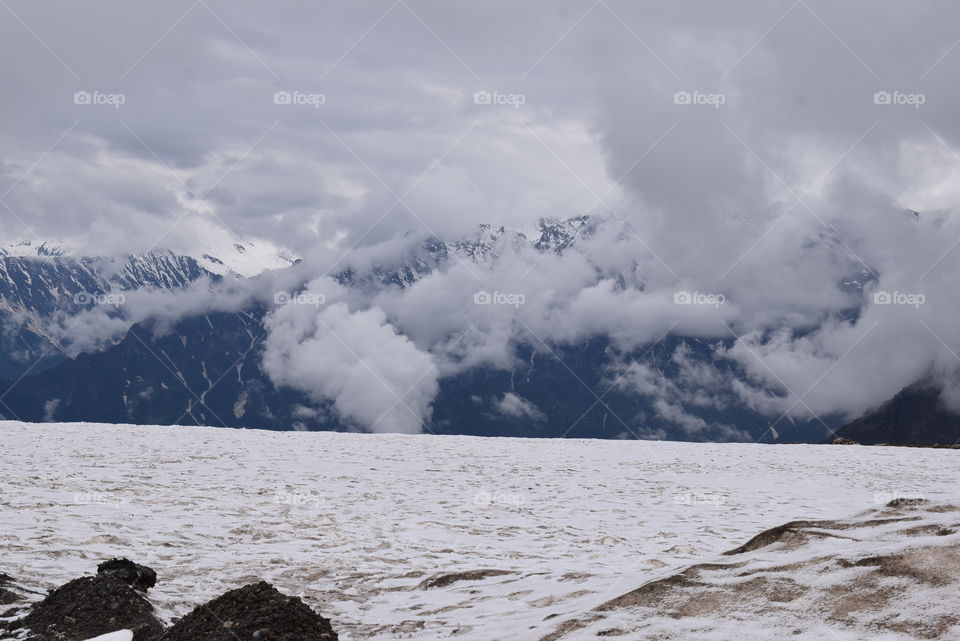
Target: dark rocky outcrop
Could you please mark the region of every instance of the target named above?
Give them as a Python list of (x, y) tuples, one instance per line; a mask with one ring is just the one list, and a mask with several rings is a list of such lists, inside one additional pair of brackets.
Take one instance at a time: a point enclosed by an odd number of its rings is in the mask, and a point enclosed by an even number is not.
[[(162, 633), (163, 627), (155, 615), (151, 604), (136, 590), (125, 582), (110, 574), (103, 574), (93, 577), (84, 577), (73, 580), (51, 592), (46, 598), (32, 606), (28, 614), (11, 625), (12, 630), (30, 630), (25, 639), (29, 641), (81, 641), (122, 629), (134, 631), (134, 641), (149, 641)], [(2, 634), (0, 638), (17, 638), (16, 635)]]
[(853, 440), (864, 445), (887, 444), (891, 445), (946, 446), (954, 445), (960, 441), (960, 416), (950, 411), (942, 405), (939, 388), (926, 380), (904, 388), (890, 400), (837, 430), (835, 436)]
[(211, 601), (194, 609), (165, 632), (159, 641), (237, 641), (237, 639), (261, 641), (338, 641), (338, 636), (332, 628), (329, 620), (317, 614), (299, 598), (284, 595), (267, 582), (263, 581), (230, 591)]
[[(29, 600), (29, 593), (38, 593), (27, 588), (20, 584), (12, 577), (4, 573), (0, 573), (0, 619), (4, 620), (8, 620), (20, 614), (24, 611)], [(0, 624), (0, 631), (2, 631), (2, 624)]]
[(145, 592), (156, 585), (157, 574), (153, 569), (133, 562), (126, 558), (109, 560), (98, 565), (97, 570), (98, 575), (109, 575), (117, 578), (138, 590)]
[[(235, 641), (239, 639), (259, 641), (339, 641), (329, 620), (316, 613), (299, 598), (284, 595), (268, 583), (262, 581), (229, 591), (208, 603), (201, 605), (166, 629), (155, 615), (153, 608), (142, 592), (155, 585), (157, 575), (152, 569), (124, 558), (105, 561), (98, 566), (98, 574), (73, 580), (50, 592), (43, 600), (32, 605), (25, 616), (0, 627), (0, 639), (16, 639), (24, 641), (82, 641), (123, 629), (133, 631), (134, 641)], [(25, 597), (12, 578), (0, 572), (0, 601), (10, 597), (9, 603), (25, 603)]]
[(21, 600), (22, 597), (17, 589), (16, 590), (14, 579), (8, 575), (0, 572), (0, 606), (10, 605), (16, 603)]

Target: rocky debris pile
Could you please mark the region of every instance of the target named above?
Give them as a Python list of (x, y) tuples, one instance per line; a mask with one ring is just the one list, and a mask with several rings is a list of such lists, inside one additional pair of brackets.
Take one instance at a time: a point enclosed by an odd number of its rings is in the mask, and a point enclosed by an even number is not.
[(284, 595), (267, 582), (262, 581), (227, 592), (214, 600), (198, 607), (180, 620), (164, 634), (163, 641), (234, 641), (238, 639), (266, 641), (338, 641), (338, 636), (332, 628), (329, 620), (317, 614), (298, 598)]
[(156, 585), (157, 574), (152, 568), (137, 564), (127, 558), (106, 561), (97, 566), (97, 575), (111, 575), (138, 590), (145, 592)]
[[(148, 641), (163, 633), (163, 627), (149, 602), (130, 585), (110, 574), (101, 574), (93, 577), (84, 577), (73, 580), (51, 592), (45, 599), (33, 605), (26, 616), (10, 624), (11, 631), (29, 629), (26, 639), (30, 641), (81, 641), (122, 629), (133, 631), (135, 641)], [(5, 632), (0, 638), (18, 638), (15, 634), (8, 636)]]
[[(317, 641), (339, 641), (330, 621), (316, 613), (299, 598), (284, 595), (271, 585), (263, 581), (232, 590), (197, 608), (166, 629), (155, 614), (152, 606), (143, 593), (155, 585), (157, 577), (155, 570), (126, 559), (113, 559), (99, 564), (97, 575), (78, 578), (50, 592), (43, 600), (32, 605), (26, 615), (5, 625), (0, 622), (0, 639), (17, 639), (21, 641), (88, 641), (106, 635), (103, 640), (130, 639), (134, 641)], [(0, 573), (0, 602), (25, 602), (24, 594), (12, 592), (19, 588), (9, 576)]]

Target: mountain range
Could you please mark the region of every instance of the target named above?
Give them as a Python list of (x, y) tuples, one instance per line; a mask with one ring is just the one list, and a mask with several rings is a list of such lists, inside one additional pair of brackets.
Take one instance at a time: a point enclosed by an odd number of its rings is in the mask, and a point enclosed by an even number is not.
[[(234, 311), (213, 310), (184, 315), (171, 324), (126, 318), (121, 304), (108, 314), (124, 328), (119, 338), (77, 351), (62, 339), (88, 306), (131, 294), (216, 287), (257, 278), (260, 272), (293, 269), (298, 257), (267, 253), (251, 244), (238, 244), (189, 256), (162, 249), (121, 256), (81, 256), (63, 241), (8, 245), (0, 249), (0, 408), (4, 417), (32, 421), (80, 421), (150, 424), (197, 424), (268, 429), (355, 430), (360, 427), (337, 411), (336, 404), (274, 382), (263, 365), (263, 351), (271, 305), (253, 301)], [(731, 378), (742, 375), (735, 363), (717, 356), (733, 342), (676, 335), (619, 355), (612, 339), (601, 334), (573, 344), (544, 345), (533, 338), (517, 343), (513, 367), (473, 366), (441, 377), (425, 432), (480, 435), (600, 438), (663, 438), (683, 440), (738, 440), (821, 442), (838, 434), (863, 442), (940, 444), (960, 437), (950, 413), (939, 407), (936, 391), (906, 391), (888, 404), (845, 427), (838, 415), (805, 420), (777, 419), (733, 399), (698, 400), (697, 383), (684, 375), (690, 369), (704, 364)], [(483, 224), (467, 236), (448, 241), (433, 237), (414, 241), (390, 259), (376, 261), (364, 267), (344, 266), (332, 276), (350, 291), (371, 292), (406, 288), (458, 261), (482, 265), (527, 247), (543, 254), (562, 254), (596, 229), (589, 215), (518, 229)], [(624, 372), (617, 373), (615, 356), (628, 357), (654, 373), (656, 387), (671, 394), (642, 394), (617, 384)], [(912, 430), (896, 428), (897, 406), (939, 417)]]

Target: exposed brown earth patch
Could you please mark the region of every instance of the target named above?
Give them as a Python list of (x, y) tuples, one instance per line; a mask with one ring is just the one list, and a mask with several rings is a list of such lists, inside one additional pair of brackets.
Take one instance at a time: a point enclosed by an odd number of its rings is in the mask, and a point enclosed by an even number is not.
[(481, 569), (456, 573), (442, 574), (423, 581), (418, 587), (424, 589), (443, 588), (458, 582), (467, 581), (476, 581), (495, 576), (501, 576), (513, 573), (505, 570), (487, 569)]
[[(745, 620), (774, 626), (785, 638), (814, 625), (829, 625), (841, 629), (856, 628), (860, 637), (879, 630), (903, 633), (919, 639), (960, 639), (960, 618), (951, 605), (960, 586), (960, 521), (953, 515), (958, 506), (934, 505), (924, 499), (896, 499), (881, 508), (849, 520), (793, 521), (764, 531), (724, 555), (732, 563), (703, 563), (652, 581), (603, 604), (584, 615), (561, 622), (555, 630), (540, 641), (631, 635), (630, 639), (681, 639), (692, 641), (724, 622), (738, 627)], [(624, 619), (634, 621), (633, 627), (624, 626)], [(913, 527), (903, 528), (900, 523), (912, 523)]]

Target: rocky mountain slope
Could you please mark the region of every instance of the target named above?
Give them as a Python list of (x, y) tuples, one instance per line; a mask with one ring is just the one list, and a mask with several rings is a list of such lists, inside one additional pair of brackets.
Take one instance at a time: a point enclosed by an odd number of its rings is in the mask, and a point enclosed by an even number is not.
[(15, 378), (30, 372), (41, 371), (65, 359), (63, 333), (57, 321), (74, 315), (99, 303), (118, 309), (123, 300), (123, 293), (138, 289), (184, 288), (201, 278), (219, 280), (220, 276), (206, 270), (194, 258), (178, 255), (166, 250), (155, 250), (145, 254), (107, 257), (72, 257), (64, 255), (59, 246), (44, 244), (37, 246), (18, 245), (16, 254), (6, 251), (0, 255), (0, 377)]
[(938, 387), (928, 380), (922, 380), (898, 392), (896, 396), (875, 409), (838, 429), (837, 435), (864, 444), (934, 445), (951, 446), (960, 443), (960, 415), (951, 411), (944, 405)]
[[(275, 386), (262, 367), (264, 323), (272, 308), (259, 302), (235, 313), (210, 313), (185, 317), (163, 328), (149, 321), (133, 326), (127, 335), (104, 349), (67, 360), (47, 322), (52, 317), (69, 317), (92, 299), (136, 289), (181, 289), (206, 278), (213, 284), (244, 277), (226, 267), (229, 261), (211, 262), (212, 255), (186, 257), (159, 250), (143, 256), (76, 258), (58, 245), (9, 248), (0, 277), (0, 297), (9, 308), (3, 346), (8, 357), (0, 359), (0, 414), (9, 418), (38, 420), (203, 424), (281, 429), (358, 429), (338, 416), (331, 403), (309, 402), (303, 393)], [(732, 339), (712, 340), (670, 335), (653, 349), (641, 345), (633, 353), (619, 354), (608, 336), (595, 336), (577, 343), (543, 347), (532, 337), (516, 344), (516, 364), (510, 369), (478, 366), (441, 377), (427, 430), (437, 433), (557, 437), (658, 438), (709, 440), (821, 441), (836, 419), (782, 420), (776, 423), (720, 388), (702, 394), (690, 373), (700, 366), (715, 370), (714, 378), (736, 378), (742, 374), (735, 364), (717, 357)], [(523, 229), (481, 225), (472, 233), (454, 240), (411, 237), (403, 250), (381, 260), (353, 264), (349, 260), (332, 276), (362, 297), (409, 286), (434, 273), (463, 263), (483, 266), (522, 251), (561, 255), (597, 231), (598, 222), (587, 215), (565, 220), (545, 220)], [(622, 384), (616, 358), (639, 360), (646, 371), (642, 394)], [(623, 286), (636, 275), (621, 274), (618, 281)]]

